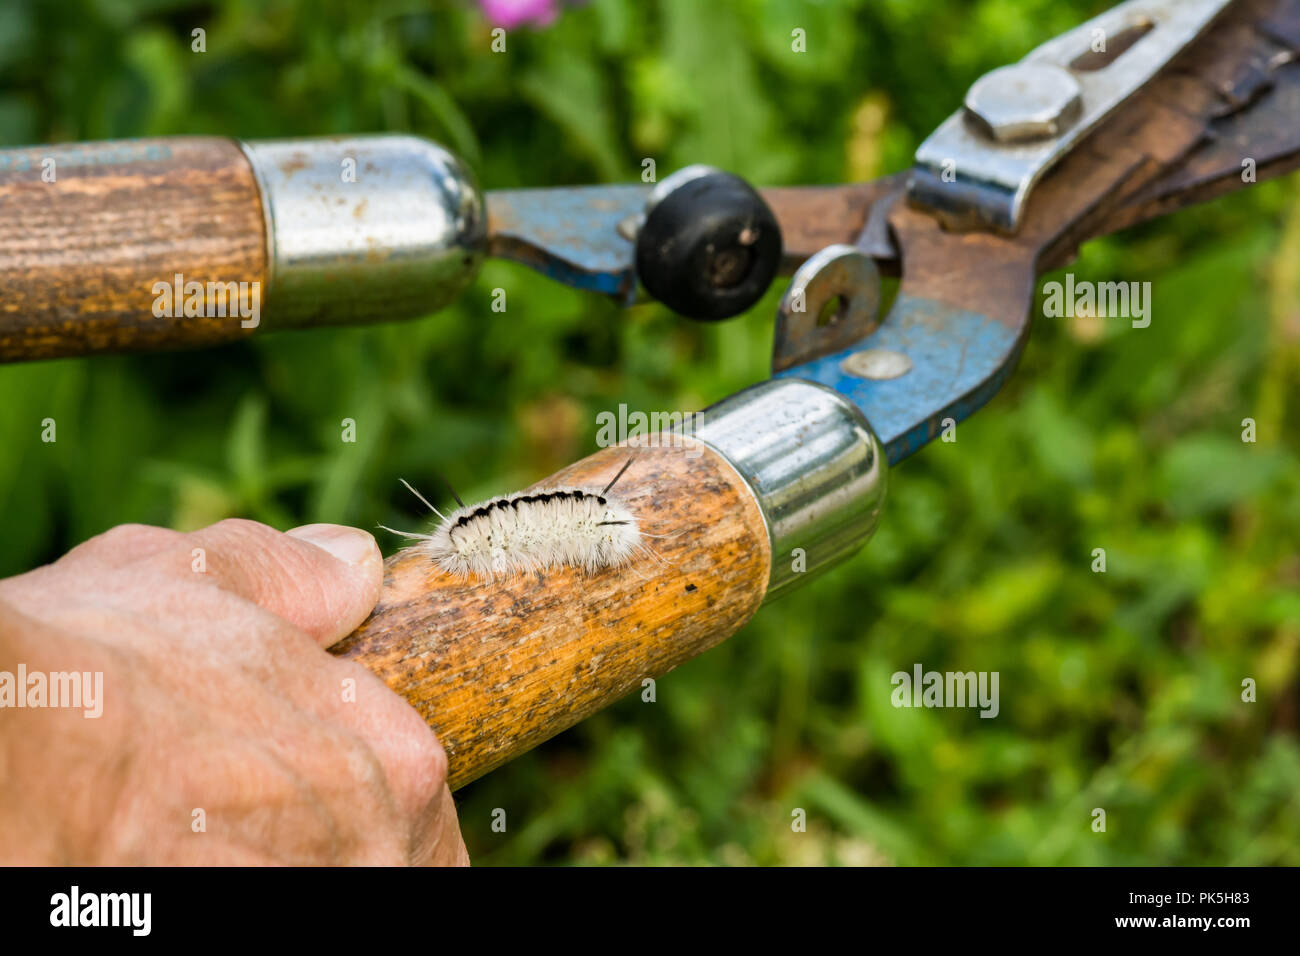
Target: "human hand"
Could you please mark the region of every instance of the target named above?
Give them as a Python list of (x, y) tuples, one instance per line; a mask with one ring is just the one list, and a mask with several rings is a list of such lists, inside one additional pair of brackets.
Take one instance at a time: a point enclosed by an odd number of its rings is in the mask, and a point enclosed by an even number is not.
[(83, 706), (0, 708), (0, 849), (9, 864), (324, 864), (469, 863), (446, 778), (446, 754), (421, 716), (361, 665), (331, 657), (325, 650), (363, 622), (379, 597), (383, 571), (379, 548), (365, 531), (333, 525), (309, 525), (284, 534), (252, 521), (228, 520), (189, 534), (133, 524), (110, 529), (49, 565), (0, 582), (0, 681), (4, 672), (102, 674), (102, 693), (93, 695), (98, 678), (86, 679)]

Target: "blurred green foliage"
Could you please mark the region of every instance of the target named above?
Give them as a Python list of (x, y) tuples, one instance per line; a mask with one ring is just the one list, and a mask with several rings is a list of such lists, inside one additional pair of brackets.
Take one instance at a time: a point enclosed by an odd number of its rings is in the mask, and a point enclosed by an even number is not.
[[(1300, 547), (1300, 394), (1300, 209), (1293, 177), (1088, 247), (1073, 269), (1081, 279), (1152, 281), (1155, 319), (1145, 331), (1116, 320), (1039, 320), (1017, 375), (986, 411), (896, 470), (882, 531), (856, 559), (767, 608), (726, 644), (659, 680), (656, 704), (632, 697), (460, 793), (461, 824), (476, 862), (1153, 864), (1300, 864)], [(470, 161), (487, 188), (634, 180), (649, 155), (662, 173), (694, 161), (722, 165), (763, 184), (832, 183), (898, 170), (976, 76), (1096, 12), (1105, 0), (712, 0), (601, 0), (566, 10), (550, 29), (512, 31), (506, 55), (489, 53), (489, 26), (473, 7), (442, 2), (9, 0), (0, 6), (0, 143), (193, 133), (257, 137), (406, 129), (447, 143)], [(469, 496), (521, 487), (591, 449), (600, 409), (695, 409), (765, 376), (776, 290), (746, 317), (713, 327), (687, 323), (650, 304), (626, 311), (494, 261), (457, 307), (412, 323), (278, 335), (200, 353), (49, 362), (0, 369), (1, 572), (20, 572), (121, 521), (190, 528), (236, 514), (286, 527), (309, 520), (410, 526), (418, 511), (396, 478), (428, 488), (442, 471)], [(894, 710), (889, 676), (918, 662), (933, 670), (998, 670), (1002, 713), (989, 721), (968, 710)], [(508, 289), (509, 312), (490, 311), (490, 289)], [(340, 419), (357, 420), (357, 444), (339, 442)], [(58, 420), (57, 444), (39, 441), (43, 418)], [(1244, 677), (1258, 681), (1258, 703), (1239, 700)], [(808, 53), (791, 53), (792, 28), (806, 29)], [(193, 28), (207, 29), (207, 53), (190, 52)], [(1108, 573), (1091, 572), (1093, 548), (1107, 549)], [(808, 833), (791, 832), (794, 807), (808, 811)], [(1107, 832), (1091, 832), (1092, 808), (1107, 809)], [(1246, 417), (1258, 421), (1259, 442), (1241, 442)], [(507, 833), (489, 829), (496, 807), (508, 812)]]

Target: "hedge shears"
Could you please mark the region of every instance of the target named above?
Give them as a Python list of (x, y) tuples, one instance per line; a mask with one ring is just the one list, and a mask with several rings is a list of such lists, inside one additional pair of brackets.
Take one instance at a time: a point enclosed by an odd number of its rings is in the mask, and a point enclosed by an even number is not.
[[(371, 619), (332, 651), (367, 664), (427, 717), (448, 750), (452, 786), (470, 781), (736, 632), (763, 602), (857, 552), (881, 517), (889, 468), (980, 408), (1009, 376), (1025, 342), (1039, 276), (1068, 262), (1083, 242), (1293, 170), (1300, 156), (1300, 0), (1129, 0), (976, 81), (956, 111), (918, 149), (913, 167), (870, 183), (758, 189), (726, 171), (691, 165), (656, 183), (481, 192), (461, 162), (436, 144), (406, 134), (265, 141), (188, 137), (31, 147), (0, 152), (0, 358), (7, 361), (216, 344), (272, 330), (415, 317), (455, 299), (488, 255), (518, 261), (560, 282), (629, 303), (649, 298), (697, 321), (721, 321), (755, 305), (778, 274), (791, 277), (777, 311), (771, 378), (708, 407), (693, 437), (704, 453), (688, 454), (672, 441), (640, 449), (620, 488), (646, 523), (674, 530), (656, 545), (665, 561), (642, 572), (556, 570), (477, 584), (449, 578), (412, 549), (389, 558), (384, 593)], [(606, 448), (538, 484), (599, 485), (625, 461), (626, 448)], [(881, 276), (899, 276), (899, 293), (882, 317)]]

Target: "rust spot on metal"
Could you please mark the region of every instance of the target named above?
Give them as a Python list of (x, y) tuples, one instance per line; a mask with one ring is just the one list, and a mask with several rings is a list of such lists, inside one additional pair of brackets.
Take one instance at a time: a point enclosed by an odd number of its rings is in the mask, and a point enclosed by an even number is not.
[(305, 158), (296, 156), (281, 163), (280, 168), (287, 178), (298, 171), (307, 168), (309, 164)]

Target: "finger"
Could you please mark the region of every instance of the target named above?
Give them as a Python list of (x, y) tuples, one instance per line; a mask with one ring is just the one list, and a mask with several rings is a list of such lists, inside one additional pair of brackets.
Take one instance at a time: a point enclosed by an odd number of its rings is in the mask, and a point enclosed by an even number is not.
[(382, 587), (383, 569), (382, 557), (373, 536), (362, 530), (339, 525), (313, 524), (282, 533), (256, 522), (230, 518), (189, 535), (191, 544), (202, 549), (208, 578), (223, 589), (239, 595), (303, 629), (325, 648), (351, 633), (372, 611)]
[(431, 802), (417, 837), (411, 861), (416, 865), (439, 866), (469, 866), (468, 852), (459, 827), (456, 809), (450, 789), (445, 784), (436, 798)]
[(321, 715), (343, 725), (369, 746), (382, 767), (397, 808), (417, 833), (431, 805), (447, 785), (448, 757), (437, 737), (422, 715), (375, 676), (354, 662), (331, 659), (330, 673), (335, 681), (340, 677), (350, 678), (351, 694), (330, 693), (330, 684), (324, 684), (320, 690), (330, 699), (330, 709)]
[(445, 750), (420, 713), (369, 672), (354, 662), (331, 659), (333, 680), (344, 674), (351, 682), (351, 694), (318, 693), (317, 702), (331, 701), (329, 710), (318, 715), (341, 724), (368, 747), (382, 769), (394, 808), (408, 826), (409, 842), (405, 850), (411, 863), (468, 866), (468, 854), (458, 828), (455, 806), (447, 785), (448, 759)]
[(113, 527), (73, 548), (61, 559), (60, 563), (84, 560), (116, 566), (140, 560), (161, 552), (174, 549), (182, 542), (184, 536), (179, 532), (170, 529), (140, 524), (124, 524)]
[(0, 580), (0, 591), (31, 607), (40, 607), (40, 602), (53, 600), (51, 594), (66, 580), (69, 573), (83, 576), (87, 565), (119, 569), (126, 565), (179, 547), (185, 538), (181, 533), (167, 529), (137, 524), (127, 524), (114, 527), (80, 544), (54, 562), (13, 577)]

